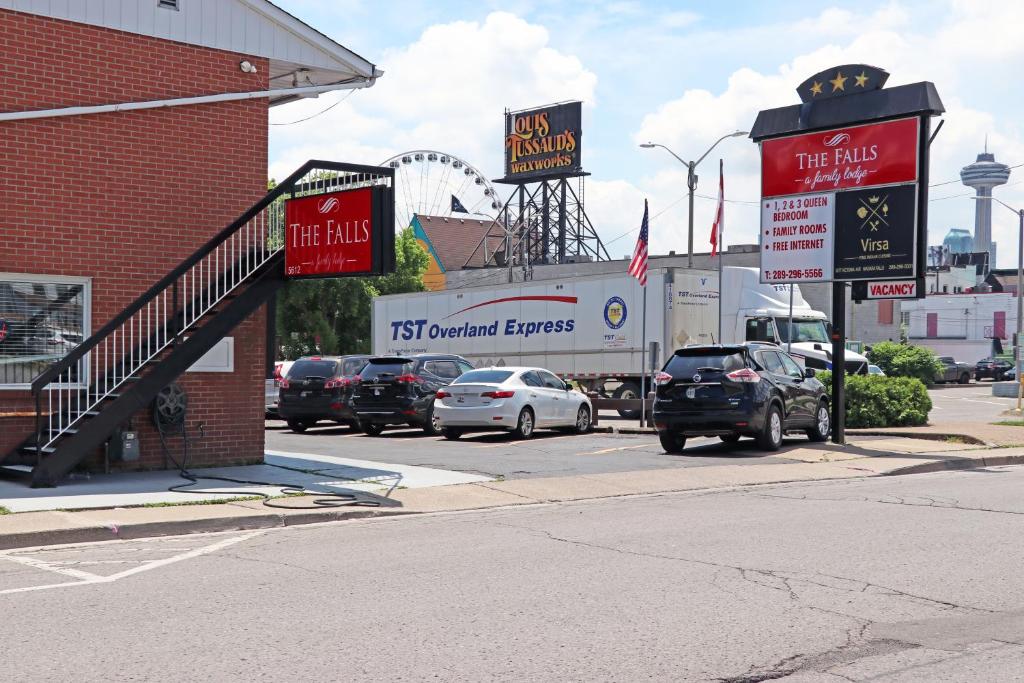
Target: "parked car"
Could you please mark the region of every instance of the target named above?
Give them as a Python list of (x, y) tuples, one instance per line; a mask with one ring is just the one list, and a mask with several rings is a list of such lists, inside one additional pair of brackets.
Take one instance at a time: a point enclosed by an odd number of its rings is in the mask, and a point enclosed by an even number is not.
[(279, 417), (278, 410), (280, 384), (281, 380), (287, 373), (294, 361), (276, 361), (272, 378), (265, 380), (266, 417), (275, 418)]
[(318, 356), (301, 358), (294, 362), (280, 381), (278, 412), (281, 418), (285, 420), (292, 431), (303, 432), (321, 420), (330, 420), (357, 428), (358, 422), (350, 406), (353, 379), (366, 363), (368, 357), (362, 354), (336, 357), (322, 357)]
[(746, 343), (735, 345), (708, 345), (687, 347), (676, 351), (655, 378), (656, 392), (653, 410), (654, 421), (663, 447), (668, 453), (681, 453), (689, 436), (719, 436), (724, 442), (734, 442), (744, 436), (754, 437), (761, 449), (773, 451), (781, 447), (784, 433), (802, 431), (813, 441), (825, 441), (830, 433), (830, 415), (827, 395), (823, 384), (815, 378), (815, 369), (802, 369), (792, 357), (773, 344)]
[(976, 380), (979, 381), (984, 378), (990, 378), (996, 381), (1002, 381), (1006, 372), (1015, 369), (1013, 363), (1007, 360), (989, 357), (980, 360), (976, 363), (974, 374)]
[(868, 365), (868, 374), (870, 375), (885, 376), (885, 372), (877, 365)]
[(955, 361), (953, 357), (949, 356), (941, 356), (938, 359), (942, 367), (941, 371), (937, 373), (935, 382), (940, 383), (957, 382), (961, 384), (969, 384), (973, 369), (969, 364)]
[(467, 431), (510, 430), (520, 439), (529, 439), (537, 428), (569, 428), (580, 434), (590, 431), (593, 408), (588, 398), (545, 369), (529, 367), (495, 367), (469, 371), (453, 381), (449, 386), (438, 391), (434, 405), (434, 414), (445, 437), (454, 440)]
[(408, 356), (371, 357), (356, 379), (351, 405), (362, 430), (370, 436), (377, 436), (388, 426), (405, 425), (422, 428), (427, 435), (435, 435), (440, 433), (434, 414), (434, 408), (437, 392), (465, 373), (473, 369), (471, 364), (460, 356), (449, 354), (416, 354)]
[(1002, 377), (1002, 381), (1016, 381), (1017, 379), (1016, 366), (1011, 366), (1008, 370), (1003, 373)]

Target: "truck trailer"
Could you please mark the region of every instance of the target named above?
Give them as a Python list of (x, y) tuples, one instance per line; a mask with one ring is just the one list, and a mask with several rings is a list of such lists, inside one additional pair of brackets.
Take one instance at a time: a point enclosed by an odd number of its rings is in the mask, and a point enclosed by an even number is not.
[[(372, 350), (376, 355), (401, 355), (426, 352), (460, 354), (478, 367), (511, 365), (544, 367), (590, 391), (616, 398), (640, 398), (644, 288), (625, 272), (599, 275), (376, 297), (372, 312)], [(649, 270), (646, 300), (646, 342), (658, 342), (657, 356), (647, 359), (648, 376), (652, 367), (660, 368), (675, 350), (689, 345), (765, 341), (778, 343), (808, 368), (831, 369), (831, 327), (825, 314), (810, 307), (794, 285), (792, 329), (789, 323), (789, 285), (761, 284), (757, 268), (727, 267), (723, 269), (724, 288), (720, 288), (718, 271), (666, 268)], [(846, 374), (867, 374), (868, 362), (862, 355), (846, 351)], [(718, 314), (720, 301), (724, 302), (720, 340)]]

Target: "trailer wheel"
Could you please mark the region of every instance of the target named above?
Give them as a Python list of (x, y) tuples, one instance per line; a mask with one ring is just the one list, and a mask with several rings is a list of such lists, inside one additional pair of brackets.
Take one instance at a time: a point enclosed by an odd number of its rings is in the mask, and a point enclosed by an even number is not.
[[(623, 382), (615, 391), (613, 395), (615, 399), (635, 400), (640, 398), (640, 389), (637, 384), (630, 382)], [(623, 418), (628, 419), (639, 419), (641, 414), (640, 410), (617, 410), (618, 414)]]

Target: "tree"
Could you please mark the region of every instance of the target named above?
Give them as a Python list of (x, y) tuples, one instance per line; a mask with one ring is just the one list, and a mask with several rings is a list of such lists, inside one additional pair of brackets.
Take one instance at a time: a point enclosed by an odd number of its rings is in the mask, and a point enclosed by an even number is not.
[(281, 355), (288, 360), (315, 353), (333, 355), (370, 352), (371, 342), (370, 322), (373, 297), (380, 295), (424, 291), (422, 277), (428, 266), (428, 256), (417, 242), (411, 228), (407, 228), (396, 236), (396, 272), (384, 276), (364, 278), (337, 278), (289, 281), (278, 296), (277, 331), (281, 346)]

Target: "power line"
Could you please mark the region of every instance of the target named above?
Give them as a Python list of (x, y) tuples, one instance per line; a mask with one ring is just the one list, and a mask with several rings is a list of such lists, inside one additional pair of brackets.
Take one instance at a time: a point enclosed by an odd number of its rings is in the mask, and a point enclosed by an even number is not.
[(346, 95), (324, 109), (312, 115), (294, 121), (282, 123), (268, 123), (272, 126), (285, 126), (303, 122), (319, 116), (329, 111), (343, 102), (355, 92), (355, 89), (350, 89)]

